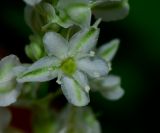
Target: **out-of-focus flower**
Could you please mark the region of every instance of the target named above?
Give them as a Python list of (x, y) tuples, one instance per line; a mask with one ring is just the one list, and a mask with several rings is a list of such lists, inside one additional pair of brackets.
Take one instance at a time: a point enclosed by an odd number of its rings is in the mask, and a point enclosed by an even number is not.
[(88, 93), (90, 89), (89, 85), (88, 84), (87, 75), (92, 78), (95, 78), (103, 76), (107, 74), (109, 70), (107, 63), (102, 59), (94, 56), (94, 52), (90, 50), (95, 47), (95, 46), (97, 42), (99, 31), (99, 29), (95, 26), (93, 26), (88, 29), (84, 29), (75, 34), (69, 41), (69, 42), (60, 35), (54, 32), (47, 32), (44, 37), (43, 42), (44, 40), (44, 46), (48, 55), (48, 56), (42, 58), (29, 67), (28, 69), (18, 76), (18, 81), (21, 82), (36, 82), (48, 81), (57, 77), (59, 77), (58, 78), (57, 82), (62, 85), (61, 86), (62, 90), (69, 102), (77, 106), (83, 106), (89, 103), (89, 97)]
[(42, 1), (43, 0), (23, 0), (25, 3), (31, 6), (34, 6)]
[(2, 60), (1, 58), (0, 65), (0, 106), (7, 106), (15, 102), (20, 92), (21, 86), (22, 86), (21, 84), (16, 82), (16, 78), (14, 73), (13, 70), (14, 67), (20, 65), (20, 63), (18, 59), (15, 55), (10, 55), (6, 57), (5, 56)]
[(121, 98), (124, 94), (124, 90), (121, 87), (121, 81), (120, 77), (113, 75), (110, 75), (106, 76), (97, 80), (92, 81), (91, 84), (92, 88), (96, 91), (99, 91), (106, 99), (111, 100), (117, 100)]
[(129, 11), (129, 7), (128, 0), (91, 0), (92, 6), (93, 14), (94, 14), (96, 18), (102, 18), (103, 21), (113, 21), (117, 20), (122, 19), (127, 16)]
[[(107, 75), (103, 77), (98, 79), (91, 80), (91, 82), (90, 83), (93, 89), (93, 90), (98, 91), (106, 98), (110, 100), (117, 100), (123, 96), (124, 95), (124, 91), (121, 87), (121, 81), (120, 77), (113, 75)], [(107, 62), (110, 64), (110, 70), (111, 68), (111, 62), (115, 55), (118, 49), (119, 43), (120, 43), (119, 39), (115, 39), (101, 46), (97, 51), (98, 55), (102, 58)]]
[(56, 133), (101, 133), (100, 125), (98, 121), (96, 119), (93, 113), (90, 108), (87, 107), (83, 108), (78, 108), (70, 106), (66, 107), (68, 108), (65, 108), (59, 117), (59, 119), (57, 123), (57, 126)]

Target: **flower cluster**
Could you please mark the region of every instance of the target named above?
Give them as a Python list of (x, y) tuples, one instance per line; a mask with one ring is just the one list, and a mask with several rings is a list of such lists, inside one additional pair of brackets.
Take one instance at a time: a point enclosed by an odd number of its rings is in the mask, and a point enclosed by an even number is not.
[[(60, 86), (62, 91), (68, 102), (75, 106), (84, 106), (88, 104), (90, 100), (89, 95), (90, 90), (99, 92), (106, 98), (110, 100), (117, 100), (124, 94), (124, 90), (121, 87), (121, 81), (119, 77), (108, 73), (111, 71), (111, 62), (117, 51), (120, 42), (119, 39), (115, 39), (97, 48), (97, 43), (100, 30), (98, 26), (101, 21), (115, 21), (124, 18), (128, 13), (129, 7), (128, 0), (54, 0), (23, 0), (26, 4), (25, 11), (25, 21), (32, 30), (34, 34), (30, 36), (30, 43), (25, 48), (26, 55), (34, 62), (30, 64), (22, 64), (15, 55), (10, 55), (1, 59), (0, 64), (0, 106), (8, 106), (14, 103), (15, 105), (25, 102), (26, 105), (32, 103), (36, 104), (38, 95), (37, 92), (41, 90), (41, 84), (51, 81), (52, 79), (56, 79), (56, 81)], [(100, 127), (89, 108), (84, 109), (80, 109), (69, 106), (63, 110), (69, 114), (74, 111), (75, 118), (72, 121), (74, 124), (74, 128), (67, 123), (73, 117), (63, 118), (65, 116), (62, 112), (61, 117), (56, 123), (63, 121), (62, 127), (58, 126), (54, 130), (48, 131), (48, 133), (52, 132), (67, 133), (71, 131), (76, 132), (75, 127), (86, 127), (78, 132), (92, 133), (90, 132), (100, 133)], [(46, 99), (42, 100), (47, 105), (51, 100), (50, 95), (45, 93)], [(92, 14), (97, 20), (92, 26), (91, 22)], [(0, 130), (5, 130), (1, 126), (4, 124), (0, 124)], [(29, 95), (35, 98), (25, 98)], [(2, 111), (4, 110), (0, 108), (0, 116)], [(64, 119), (69, 119), (69, 120), (64, 122)], [(37, 133), (41, 131), (39, 129)]]

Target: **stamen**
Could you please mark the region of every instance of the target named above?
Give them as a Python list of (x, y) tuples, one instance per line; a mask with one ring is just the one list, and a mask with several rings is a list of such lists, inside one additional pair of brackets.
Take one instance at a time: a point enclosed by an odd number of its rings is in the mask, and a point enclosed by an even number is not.
[(56, 81), (57, 83), (61, 85), (62, 84), (61, 80), (62, 76), (62, 73), (60, 72), (58, 72), (58, 77)]
[(86, 92), (88, 93), (90, 89), (90, 87), (88, 86), (86, 86), (85, 89)]
[(58, 78), (56, 81), (60, 86), (62, 83)]

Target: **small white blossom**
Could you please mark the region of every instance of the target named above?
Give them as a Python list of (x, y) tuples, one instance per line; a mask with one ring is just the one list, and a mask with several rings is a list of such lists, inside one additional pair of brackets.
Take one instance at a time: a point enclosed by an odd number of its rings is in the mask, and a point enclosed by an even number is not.
[(107, 74), (109, 70), (108, 66), (105, 61), (98, 57), (94, 57), (90, 56), (90, 52), (95, 46), (97, 42), (99, 31), (99, 29), (93, 26), (88, 29), (82, 30), (77, 33), (68, 41), (61, 36), (61, 35), (54, 32), (47, 32), (44, 36), (43, 40), (45, 49), (48, 54), (48, 56), (42, 58), (29, 67), (28, 69), (18, 76), (18, 81), (21, 82), (29, 82), (38, 81), (36, 82), (48, 81), (57, 77), (58, 77), (57, 82), (62, 85), (61, 86), (63, 92), (69, 102), (77, 106), (83, 106), (89, 103), (89, 97), (88, 93), (90, 89), (88, 82), (88, 80), (87, 75), (92, 78), (103, 76)]
[(128, 15), (129, 11), (129, 7), (128, 0), (91, 0), (92, 5), (91, 3), (93, 14), (94, 14), (96, 18), (102, 18), (103, 21), (112, 21), (119, 20), (124, 18)]
[(64, 109), (60, 115), (57, 123), (58, 127), (57, 125), (56, 133), (68, 133), (72, 132), (77, 133), (101, 133), (101, 130), (99, 122), (96, 119), (92, 111), (89, 107), (79, 108), (78, 108), (71, 106), (66, 106), (68, 107)]
[(0, 62), (0, 106), (7, 106), (15, 102), (19, 94), (21, 86), (22, 85), (16, 82), (16, 78), (14, 74), (13, 69), (14, 67), (20, 64), (19, 60), (18, 59), (15, 55), (10, 55), (8, 56), (3, 58)]
[(81, 28), (85, 28), (90, 26), (91, 18), (91, 10), (89, 5), (89, 1), (87, 0), (59, 0), (57, 5), (57, 9), (59, 12), (59, 16), (57, 20), (57, 23), (66, 28), (73, 25), (74, 24), (80, 26)]
[[(113, 75), (107, 75), (103, 77), (98, 79), (91, 80), (90, 83), (93, 89), (93, 90), (98, 91), (107, 99), (110, 100), (117, 100), (121, 98), (124, 94), (124, 90), (121, 87), (121, 81), (120, 77)], [(107, 43), (106, 43), (103, 45), (97, 50), (97, 54), (102, 58), (108, 63), (109, 63), (109, 69), (111, 69), (111, 62), (115, 55), (118, 49), (120, 41), (118, 40), (120, 39), (115, 39), (111, 41)]]
[(121, 81), (120, 77), (113, 75), (107, 75), (107, 76), (97, 79), (93, 80), (90, 82), (91, 86), (92, 87), (94, 91), (99, 91), (102, 95), (103, 96), (107, 99), (110, 100), (117, 100), (121, 98), (124, 94), (125, 93), (123, 89), (122, 87), (121, 89)]

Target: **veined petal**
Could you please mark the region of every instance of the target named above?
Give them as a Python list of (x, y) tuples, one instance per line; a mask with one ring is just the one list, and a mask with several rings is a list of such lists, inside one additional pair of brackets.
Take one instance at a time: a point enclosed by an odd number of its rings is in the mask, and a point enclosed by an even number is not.
[(84, 106), (88, 104), (90, 100), (89, 98), (89, 94), (85, 92), (81, 86), (73, 79), (68, 77), (63, 77), (62, 80), (62, 90), (65, 96), (69, 102), (76, 106)]
[(11, 114), (7, 108), (4, 108), (0, 107), (0, 131), (1, 131), (6, 128), (9, 124), (11, 120)]
[(25, 3), (31, 6), (34, 6), (42, 1), (43, 0), (24, 0)]
[(13, 70), (12, 72), (13, 67), (14, 67), (20, 64), (19, 59), (14, 55), (10, 55), (5, 57), (0, 61), (0, 83), (3, 82), (10, 80), (14, 77)]
[(44, 36), (43, 40), (45, 49), (47, 50), (45, 51), (49, 54), (47, 55), (54, 55), (59, 58), (61, 58), (65, 56), (66, 56), (68, 49), (68, 44), (67, 40), (66, 40), (59, 34), (55, 32), (47, 32)]
[(90, 89), (88, 81), (86, 74), (79, 71), (77, 71), (73, 76), (73, 77), (83, 89), (87, 92), (89, 92)]
[(17, 84), (16, 79), (12, 79), (12, 80), (5, 81), (0, 83), (0, 93), (2, 93), (2, 94), (12, 90), (12, 89), (16, 87)]
[(13, 68), (13, 71), (16, 76), (18, 76), (29, 68), (27, 67), (30, 67), (30, 64), (21, 64), (23, 65), (19, 65)]
[(93, 78), (97, 78), (105, 75), (109, 72), (109, 68), (105, 61), (101, 59), (97, 58), (89, 59), (91, 58), (85, 58), (78, 61), (78, 68), (89, 75), (89, 76)]
[(98, 49), (98, 53), (102, 58), (108, 62), (110, 62), (112, 60), (116, 53), (118, 49), (119, 43), (120, 43), (119, 39), (115, 39), (111, 41), (110, 42), (103, 45)]
[(48, 81), (56, 77), (57, 75), (57, 69), (59, 65), (59, 61), (56, 57), (52, 56), (48, 56), (50, 57), (45, 57), (39, 60), (32, 65), (25, 71), (20, 75), (19, 75), (17, 79), (19, 83), (20, 82), (37, 82), (35, 81), (39, 82)]
[(124, 90), (119, 86), (116, 87), (107, 91), (101, 91), (101, 94), (106, 98), (110, 100), (117, 100), (121, 98), (124, 94)]
[(70, 40), (69, 45), (70, 43), (70, 53), (72, 54), (76, 54), (78, 52), (87, 52), (91, 50), (93, 48), (94, 48), (97, 42), (99, 33), (99, 29), (94, 27), (90, 27), (89, 29), (84, 29), (80, 31), (74, 35), (73, 36)]
[(12, 91), (9, 91), (5, 93), (0, 93), (0, 106), (4, 106), (2, 107), (7, 106), (8, 106), (13, 103), (16, 102), (18, 95), (19, 97), (20, 90), (22, 86), (21, 84), (17, 84), (16, 88), (11, 90)]

